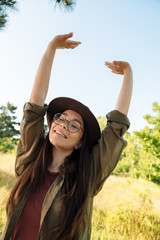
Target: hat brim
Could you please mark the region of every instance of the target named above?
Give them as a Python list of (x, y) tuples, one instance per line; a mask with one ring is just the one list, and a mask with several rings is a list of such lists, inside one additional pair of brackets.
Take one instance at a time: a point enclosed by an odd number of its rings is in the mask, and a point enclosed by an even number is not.
[(66, 110), (71, 110), (75, 111), (80, 114), (84, 121), (86, 125), (87, 131), (87, 143), (90, 150), (96, 143), (101, 136), (101, 133), (100, 128), (98, 122), (96, 118), (87, 106), (86, 106), (80, 102), (74, 99), (66, 97), (59, 97), (54, 99), (49, 103), (49, 104), (47, 112), (47, 120), (49, 128), (50, 128), (52, 123), (53, 117), (56, 113), (62, 113)]

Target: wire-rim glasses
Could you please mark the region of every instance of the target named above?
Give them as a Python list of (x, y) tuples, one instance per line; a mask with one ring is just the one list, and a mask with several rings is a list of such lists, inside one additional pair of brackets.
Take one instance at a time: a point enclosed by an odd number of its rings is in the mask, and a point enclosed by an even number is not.
[(58, 113), (56, 114), (55, 114), (53, 118), (53, 122), (58, 125), (62, 124), (67, 123), (67, 128), (70, 132), (75, 133), (79, 131), (81, 129), (83, 133), (83, 130), (79, 121), (77, 120), (72, 120), (70, 121), (66, 119), (66, 115), (62, 113)]

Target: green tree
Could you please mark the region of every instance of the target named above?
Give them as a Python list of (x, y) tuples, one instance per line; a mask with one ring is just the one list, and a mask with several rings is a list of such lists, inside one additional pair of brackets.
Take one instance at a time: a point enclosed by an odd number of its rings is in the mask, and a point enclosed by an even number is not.
[(137, 178), (141, 176), (141, 169), (139, 169), (139, 165), (140, 153), (141, 148), (138, 143), (137, 137), (133, 133), (132, 136), (129, 132), (125, 133), (124, 138), (127, 142), (127, 145), (125, 149), (124, 149), (120, 158), (120, 160), (115, 170), (114, 169), (114, 174), (121, 174), (125, 176), (130, 176), (135, 177)]
[(57, 3), (55, 4), (59, 4), (60, 7), (62, 7), (67, 10), (73, 10), (73, 9), (75, 5), (76, 4), (74, 0), (53, 0)]
[(159, 184), (160, 184), (160, 174), (159, 176), (160, 170), (160, 107), (156, 101), (153, 105), (154, 116), (149, 115), (149, 114), (144, 116), (148, 123), (152, 125), (152, 127), (145, 126), (142, 130), (138, 131), (134, 131), (132, 134), (126, 133), (124, 137), (128, 143), (127, 147), (123, 151), (121, 158), (113, 174), (118, 174), (129, 175), (135, 177), (139, 177), (148, 179)]
[(16, 130), (15, 126), (20, 125), (16, 120), (15, 112), (17, 108), (9, 102), (8, 102), (6, 106), (1, 106), (0, 109), (0, 138), (8, 138), (12, 137), (12, 138), (19, 135), (19, 130)]
[(0, 29), (3, 29), (6, 25), (7, 19), (8, 21), (8, 15), (9, 11), (17, 10), (16, 9), (16, 3), (17, 5), (16, 1), (8, 0), (0, 0)]
[(17, 144), (18, 139), (16, 138), (18, 137), (20, 132), (15, 127), (20, 125), (16, 120), (15, 112), (17, 108), (15, 106), (8, 102), (6, 106), (1, 106), (0, 109), (0, 152), (4, 152), (5, 153), (14, 150)]
[(101, 130), (101, 131), (105, 128), (107, 121), (106, 117), (103, 117), (99, 116), (98, 115), (97, 120), (100, 126)]
[(153, 109), (152, 109), (155, 114), (153, 115), (148, 114), (144, 116), (144, 119), (148, 120), (146, 121), (153, 127), (149, 127), (147, 126), (143, 129), (134, 133), (137, 137), (139, 141), (139, 143), (142, 147), (144, 152), (148, 159), (147, 158), (148, 161), (147, 162), (145, 158), (144, 160), (144, 164), (148, 163), (147, 164), (147, 166), (149, 171), (147, 171), (147, 177), (151, 179), (153, 181), (160, 183), (160, 178), (159, 174), (160, 170), (160, 105), (158, 105), (158, 102), (154, 102), (153, 105)]
[(153, 126), (151, 128), (147, 127), (146, 127), (142, 130), (140, 132), (136, 132), (137, 137), (139, 138), (141, 143), (142, 143), (144, 148), (146, 152), (150, 152), (151, 154), (159, 159), (160, 159), (160, 104), (159, 106), (157, 102), (154, 102), (153, 105), (153, 109), (151, 109), (155, 112), (155, 116), (151, 116), (150, 114), (144, 116), (144, 120), (145, 118), (149, 124)]
[[(8, 20), (8, 15), (9, 11), (17, 11), (17, 1), (11, 0), (0, 0), (0, 29), (4, 29)], [(75, 5), (75, 1), (73, 0), (51, 0), (51, 2), (55, 2), (55, 6), (59, 5), (62, 10), (62, 8), (68, 11), (73, 10), (73, 9)]]

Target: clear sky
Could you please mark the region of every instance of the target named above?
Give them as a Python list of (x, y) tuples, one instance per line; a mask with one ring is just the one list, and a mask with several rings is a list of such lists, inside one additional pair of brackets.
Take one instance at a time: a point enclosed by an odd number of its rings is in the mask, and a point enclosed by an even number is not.
[(88, 0), (77, 0), (77, 4), (73, 12), (69, 13), (60, 10), (59, 7), (54, 8), (54, 4), (46, 0), (26, 0), (20, 2), (18, 6), (19, 11), (15, 13), (10, 14), (8, 25), (4, 30), (0, 32), (0, 105), (5, 105), (8, 100), (18, 107), (17, 115), (19, 122), (22, 116), (22, 111), (23, 105), (29, 98), (37, 68), (41, 58), (49, 42), (55, 35), (72, 32), (74, 33), (73, 39), (78, 40), (82, 42), (81, 46), (73, 50), (58, 50), (55, 59), (52, 70), (51, 82), (46, 102), (47, 104), (54, 98), (58, 96), (66, 96), (75, 98), (88, 106), (96, 116), (103, 116), (114, 108), (123, 77), (115, 75), (108, 70), (104, 65), (104, 61), (122, 60), (127, 61), (131, 64), (134, 74), (134, 87), (132, 100), (128, 116), (131, 122), (130, 132), (141, 129), (147, 124), (143, 117), (146, 113), (152, 113), (152, 104), (155, 100), (160, 103), (160, 13), (160, 0), (102, 0), (98, 1)]

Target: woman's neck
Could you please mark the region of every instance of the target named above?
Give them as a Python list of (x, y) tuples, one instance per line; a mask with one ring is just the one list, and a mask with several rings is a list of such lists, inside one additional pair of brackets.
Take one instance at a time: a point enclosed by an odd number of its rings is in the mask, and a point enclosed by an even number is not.
[(52, 172), (59, 172), (59, 168), (64, 162), (65, 158), (71, 154), (71, 152), (69, 152), (63, 151), (54, 147), (53, 146), (52, 155), (52, 161), (49, 167), (48, 168), (49, 171)]

